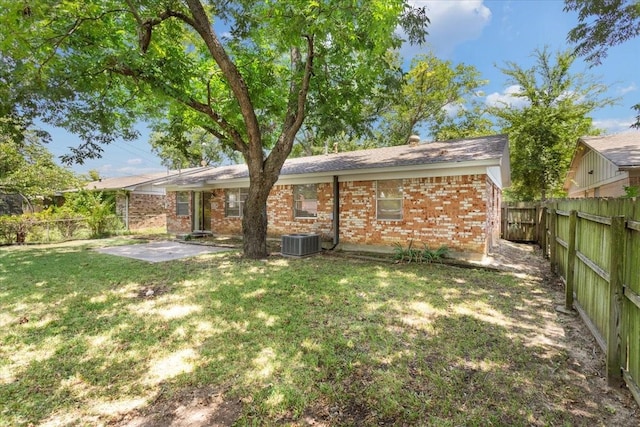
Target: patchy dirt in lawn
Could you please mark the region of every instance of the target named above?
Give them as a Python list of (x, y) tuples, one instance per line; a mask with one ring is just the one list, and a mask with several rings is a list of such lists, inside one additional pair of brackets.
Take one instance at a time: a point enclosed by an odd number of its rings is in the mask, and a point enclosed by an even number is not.
[(131, 427), (167, 427), (171, 426), (208, 427), (221, 427), (233, 425), (239, 419), (242, 409), (241, 402), (236, 399), (229, 399), (225, 397), (225, 390), (208, 387), (182, 390), (179, 394), (171, 396), (165, 396), (161, 393), (146, 409), (126, 414), (121, 419), (114, 421), (111, 425)]
[(561, 336), (541, 329), (540, 334), (551, 340), (557, 340), (554, 345), (565, 349), (569, 357), (566, 364), (571, 368), (566, 372), (558, 372), (558, 376), (570, 376), (566, 379), (586, 391), (583, 401), (569, 403), (573, 413), (578, 414), (587, 409), (585, 401), (595, 402), (612, 415), (609, 419), (600, 421), (607, 426), (640, 426), (640, 408), (633, 398), (632, 393), (624, 386), (616, 388), (607, 386), (605, 356), (588, 329), (577, 314), (566, 314), (558, 312), (555, 308), (564, 305), (564, 286), (558, 277), (551, 272), (549, 261), (543, 258), (541, 250), (537, 245), (532, 245), (501, 241), (490, 256), (494, 259), (490, 265), (520, 276), (525, 275), (539, 281), (552, 295), (554, 307), (546, 307), (546, 311), (554, 312), (556, 324), (565, 332)]
[[(502, 241), (491, 255), (492, 259), (488, 266), (509, 272), (524, 280), (535, 282), (542, 288), (553, 303), (539, 309), (539, 314), (551, 322), (540, 322), (541, 326), (533, 335), (545, 340), (554, 347), (565, 349), (567, 357), (563, 367), (554, 374), (558, 376), (558, 388), (569, 383), (584, 391), (582, 398), (571, 401), (557, 402), (542, 393), (536, 405), (543, 407), (560, 406), (572, 413), (574, 420), (586, 420), (584, 425), (621, 426), (640, 426), (640, 409), (626, 387), (614, 388), (609, 387), (606, 380), (604, 355), (579, 316), (557, 312), (554, 307), (564, 304), (563, 285), (550, 270), (548, 261), (543, 258), (537, 246)], [(226, 389), (217, 389), (213, 387), (204, 387), (196, 389), (188, 389), (172, 396), (161, 394), (145, 408), (125, 415), (110, 422), (114, 426), (140, 427), (159, 426), (231, 426), (238, 422), (242, 414), (243, 400), (228, 397)], [(328, 426), (335, 425), (367, 425), (367, 408), (346, 404), (339, 408), (321, 399), (306, 408), (301, 417), (290, 423), (296, 425)], [(145, 286), (139, 290), (138, 297), (148, 298), (167, 291), (161, 286)], [(597, 420), (585, 414), (602, 413)], [(594, 404), (605, 411), (593, 411)], [(289, 424), (288, 420), (283, 420), (283, 424)]]

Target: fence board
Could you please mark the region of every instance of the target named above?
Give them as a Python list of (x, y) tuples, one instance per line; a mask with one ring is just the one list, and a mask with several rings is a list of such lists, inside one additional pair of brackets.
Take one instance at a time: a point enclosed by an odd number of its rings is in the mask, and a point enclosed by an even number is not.
[(505, 203), (502, 207), (502, 227), (501, 234), (503, 239), (514, 241), (520, 241), (533, 242), (537, 241), (538, 217), (538, 205), (533, 203)]
[[(569, 291), (574, 295), (573, 304), (605, 353), (608, 381), (612, 384), (624, 380), (640, 406), (640, 389), (638, 382), (640, 373), (640, 199), (575, 199), (555, 201), (546, 204), (542, 214), (547, 228), (540, 227), (538, 236), (544, 252), (550, 259), (553, 271), (557, 272), (566, 287), (566, 305), (570, 303)], [(571, 239), (569, 213), (576, 210), (578, 219), (575, 225), (575, 239)], [(576, 250), (575, 258), (572, 253), (573, 245)]]

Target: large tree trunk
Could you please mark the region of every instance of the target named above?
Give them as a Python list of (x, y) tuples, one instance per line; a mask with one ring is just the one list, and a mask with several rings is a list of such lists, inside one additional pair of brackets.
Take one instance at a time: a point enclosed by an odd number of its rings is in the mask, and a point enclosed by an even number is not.
[(268, 220), (267, 215), (267, 199), (273, 184), (269, 185), (265, 182), (257, 183), (252, 180), (249, 189), (248, 197), (245, 203), (242, 222), (243, 240), (243, 248), (244, 256), (251, 259), (261, 259), (268, 257), (267, 243), (266, 245)]

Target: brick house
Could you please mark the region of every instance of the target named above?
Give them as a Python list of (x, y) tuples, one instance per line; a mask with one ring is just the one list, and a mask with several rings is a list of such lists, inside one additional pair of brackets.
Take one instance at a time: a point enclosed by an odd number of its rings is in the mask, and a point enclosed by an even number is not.
[(108, 178), (90, 182), (83, 186), (85, 190), (93, 191), (110, 192), (115, 194), (116, 208), (116, 215), (120, 218), (127, 229), (134, 231), (149, 228), (166, 227), (167, 205), (165, 188), (155, 186), (154, 184), (167, 179), (181, 176), (201, 170), (203, 168), (192, 168), (179, 171), (169, 171), (131, 176)]
[(640, 131), (629, 131), (613, 135), (579, 138), (564, 185), (569, 197), (573, 198), (590, 197), (620, 197), (626, 194), (625, 187), (640, 187)]
[[(510, 183), (508, 140), (506, 134), (445, 142), (417, 143), (400, 146), (288, 159), (283, 166), (279, 179), (270, 194), (267, 204), (268, 232), (271, 237), (294, 233), (316, 233), (322, 236), (325, 246), (339, 243), (342, 249), (357, 249), (365, 246), (369, 249), (391, 250), (396, 242), (406, 246), (411, 240), (422, 248), (422, 242), (432, 249), (446, 244), (453, 252), (486, 254), (499, 233), (502, 188)], [(207, 169), (161, 183), (167, 190), (167, 228), (170, 233), (183, 234), (200, 231), (231, 235), (241, 235), (241, 217), (249, 183), (246, 165), (232, 165)]]

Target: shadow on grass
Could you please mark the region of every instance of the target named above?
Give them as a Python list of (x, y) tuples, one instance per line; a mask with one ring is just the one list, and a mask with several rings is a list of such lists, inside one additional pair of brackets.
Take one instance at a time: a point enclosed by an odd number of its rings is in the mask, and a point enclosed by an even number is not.
[(1, 350), (0, 401), (10, 402), (0, 415), (0, 424), (59, 423), (74, 421), (128, 425), (169, 425), (173, 422), (192, 425), (264, 423), (273, 424), (320, 423), (346, 425), (411, 424), (472, 425), (476, 424), (541, 425), (602, 423), (609, 415), (571, 375), (573, 368), (558, 337), (563, 332), (554, 324), (553, 303), (542, 283), (493, 272), (460, 269), (437, 265), (385, 265), (349, 260), (314, 258), (246, 261), (233, 254), (212, 255), (154, 265), (66, 248), (43, 251), (35, 250), (0, 252), (0, 268), (9, 275), (0, 284)]

